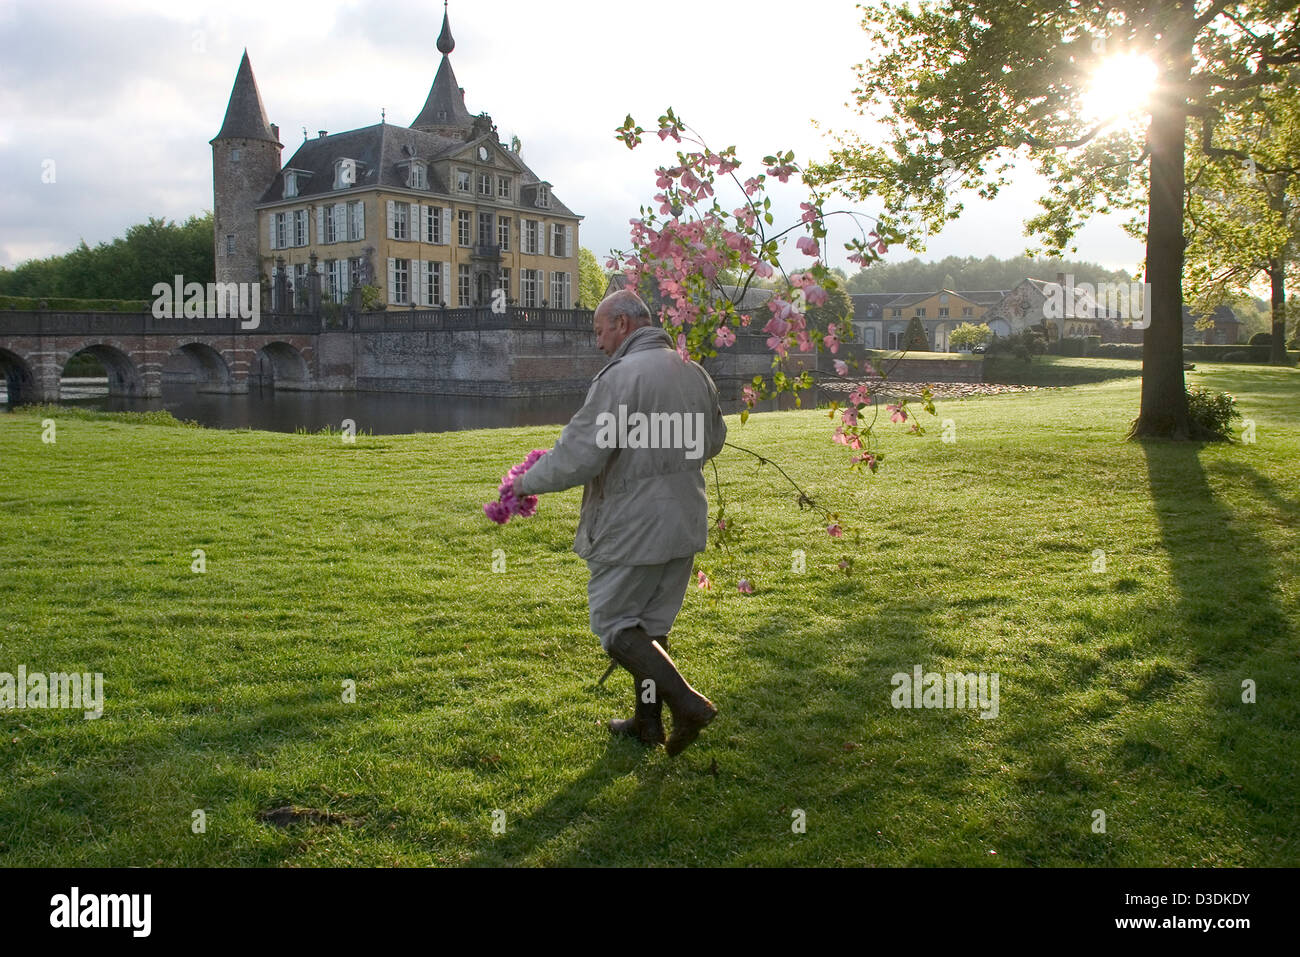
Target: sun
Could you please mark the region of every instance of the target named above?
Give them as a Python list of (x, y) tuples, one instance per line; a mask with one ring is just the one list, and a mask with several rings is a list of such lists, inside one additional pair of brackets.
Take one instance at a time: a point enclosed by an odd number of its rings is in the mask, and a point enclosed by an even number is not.
[(1128, 53), (1106, 58), (1094, 71), (1089, 85), (1082, 98), (1083, 116), (1092, 123), (1120, 119), (1144, 112), (1156, 83), (1158, 72), (1156, 65), (1147, 57), (1134, 53)]

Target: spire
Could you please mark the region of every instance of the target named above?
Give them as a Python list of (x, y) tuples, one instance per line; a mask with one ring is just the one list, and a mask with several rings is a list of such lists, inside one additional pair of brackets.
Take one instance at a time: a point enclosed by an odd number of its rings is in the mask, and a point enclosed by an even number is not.
[(444, 17), (440, 33), (437, 42), (437, 48), (444, 56), (448, 55), (454, 50), (455, 42), (450, 29), (447, 8), (447, 0), (444, 0)]
[(473, 120), (465, 105), (463, 90), (459, 86), (449, 59), (455, 44), (451, 34), (447, 12), (445, 7), (442, 29), (437, 41), (437, 48), (442, 54), (442, 59), (424, 106), (417, 118), (411, 123), (411, 128), (429, 132), (446, 133), (456, 130), (468, 131), (472, 128)]
[(279, 142), (268, 122), (266, 113), (253, 74), (248, 54), (245, 49), (233, 86), (223, 124), (220, 131), (211, 143), (221, 139), (238, 138)]

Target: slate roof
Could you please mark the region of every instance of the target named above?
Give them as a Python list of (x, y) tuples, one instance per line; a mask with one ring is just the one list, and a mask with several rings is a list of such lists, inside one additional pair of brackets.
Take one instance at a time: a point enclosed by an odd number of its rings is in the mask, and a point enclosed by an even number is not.
[(449, 59), (444, 55), (423, 108), (411, 125), (412, 129), (428, 129), (440, 127), (459, 127), (469, 130), (474, 120), (469, 112)]
[[(465, 141), (404, 127), (383, 123), (369, 127), (305, 140), (285, 164), (285, 168), (306, 171), (312, 175), (300, 178), (298, 199), (331, 194), (341, 196), (348, 191), (380, 186), (408, 189), (402, 162), (414, 158), (430, 163), (427, 194), (446, 198), (451, 195), (450, 184), (440, 180), (432, 163), (462, 153), (472, 157), (480, 143), (487, 144), (516, 169), (523, 208), (532, 210), (531, 199), (525, 199), (527, 187), (541, 181), (518, 155), (501, 147), (490, 133)], [(343, 157), (357, 160), (356, 184), (348, 190), (334, 190), (334, 163)], [(260, 205), (283, 200), (283, 175), (277, 175), (260, 199)], [(581, 218), (558, 199), (552, 190), (550, 208), (545, 211), (553, 215)]]
[(272, 133), (251, 67), (249, 56), (245, 49), (233, 86), (227, 109), (221, 129), (210, 143), (217, 140), (233, 138), (238, 139), (263, 140), (278, 143), (277, 139)]
[[(1241, 320), (1235, 315), (1235, 311), (1228, 304), (1220, 304), (1213, 309), (1210, 315), (1216, 324), (1240, 324)], [(1182, 321), (1185, 326), (1193, 325), (1197, 319), (1202, 317), (1205, 313), (1192, 313), (1189, 306), (1184, 304), (1182, 308)]]

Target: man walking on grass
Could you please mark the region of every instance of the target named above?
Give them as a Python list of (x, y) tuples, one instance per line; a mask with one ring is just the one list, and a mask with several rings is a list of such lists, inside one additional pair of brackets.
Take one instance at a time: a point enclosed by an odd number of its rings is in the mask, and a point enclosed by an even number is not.
[(649, 746), (666, 742), (660, 709), (666, 700), (672, 717), (672, 734), (666, 740), (668, 754), (676, 755), (694, 741), (718, 710), (686, 682), (667, 653), (669, 631), (681, 607), (696, 554), (707, 546), (708, 507), (702, 468), (723, 446), (726, 434), (715, 385), (700, 365), (681, 359), (668, 332), (654, 325), (645, 303), (629, 289), (603, 299), (592, 318), (597, 345), (611, 360), (592, 381), (585, 403), (566, 426), (555, 446), (513, 484), (519, 497), (585, 486), (573, 551), (588, 562), (590, 625), (606, 652), (633, 675), (636, 700), (634, 718), (609, 721), (611, 733), (633, 736)]

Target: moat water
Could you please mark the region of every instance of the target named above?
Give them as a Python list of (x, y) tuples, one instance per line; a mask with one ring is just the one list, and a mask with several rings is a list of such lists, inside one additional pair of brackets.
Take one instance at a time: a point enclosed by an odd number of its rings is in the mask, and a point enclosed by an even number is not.
[[(272, 388), (254, 389), (243, 395), (201, 393), (186, 385), (164, 385), (161, 398), (134, 398), (107, 395), (107, 379), (66, 379), (62, 380), (61, 403), (106, 411), (152, 411), (164, 409), (180, 420), (194, 420), (204, 427), (288, 432), (343, 428), (343, 420), (353, 420), (357, 433), (398, 434), (565, 424), (582, 404), (582, 396), (527, 398), (480, 398), (388, 393), (354, 392), (336, 393), (277, 391)], [(0, 379), (0, 410), (8, 410), (7, 394)], [(723, 413), (739, 412), (739, 402), (723, 404)]]

